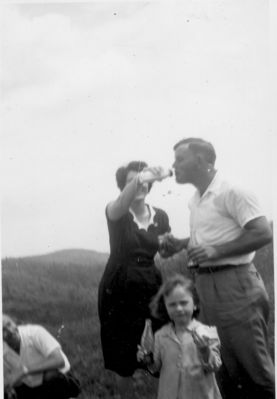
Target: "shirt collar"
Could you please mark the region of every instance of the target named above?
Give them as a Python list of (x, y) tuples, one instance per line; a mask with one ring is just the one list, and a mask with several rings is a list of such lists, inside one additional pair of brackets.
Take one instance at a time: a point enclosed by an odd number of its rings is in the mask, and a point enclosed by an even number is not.
[[(164, 335), (166, 335), (168, 336), (175, 341), (177, 341), (179, 344), (179, 341), (176, 335), (174, 326), (172, 322), (164, 326)], [(195, 329), (198, 324), (198, 322), (194, 319), (192, 319), (190, 323), (185, 330), (186, 331), (190, 333)]]
[(201, 199), (205, 197), (209, 193), (216, 193), (219, 189), (221, 185), (221, 178), (219, 173), (217, 171), (215, 175), (213, 178), (210, 183), (201, 197), (200, 198), (200, 194), (198, 190), (196, 192), (196, 196)]
[[(152, 224), (154, 224), (154, 218), (156, 214), (156, 212), (154, 208), (149, 204), (146, 204), (146, 205), (148, 208), (150, 213), (150, 217), (149, 222), (147, 227), (148, 227)], [(135, 222), (139, 229), (145, 229), (145, 225), (144, 227), (137, 218), (135, 214), (132, 210), (131, 207), (129, 210), (133, 217), (134, 222)]]

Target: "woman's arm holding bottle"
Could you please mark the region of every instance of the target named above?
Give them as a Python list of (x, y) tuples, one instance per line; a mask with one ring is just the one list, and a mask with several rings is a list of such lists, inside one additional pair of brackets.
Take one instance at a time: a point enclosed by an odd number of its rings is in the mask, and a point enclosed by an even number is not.
[(137, 193), (142, 184), (139, 174), (133, 178), (130, 182), (126, 184), (124, 188), (116, 200), (111, 202), (107, 206), (107, 215), (109, 219), (115, 221), (120, 219), (123, 215), (127, 213), (129, 208)]
[(107, 206), (107, 214), (109, 219), (115, 221), (120, 219), (123, 215), (127, 213), (129, 208), (137, 193), (144, 183), (152, 183), (155, 181), (160, 181), (170, 176), (173, 173), (169, 170), (165, 170), (161, 167), (157, 167), (148, 167), (144, 169), (135, 176), (130, 182), (126, 184), (119, 196), (115, 201), (110, 202)]

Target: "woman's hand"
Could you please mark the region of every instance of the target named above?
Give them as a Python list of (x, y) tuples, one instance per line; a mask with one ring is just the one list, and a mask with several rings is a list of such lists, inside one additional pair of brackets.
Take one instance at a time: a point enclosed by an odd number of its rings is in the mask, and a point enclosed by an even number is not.
[(162, 257), (166, 258), (171, 256), (185, 248), (185, 242), (186, 240), (179, 239), (175, 237), (170, 233), (164, 233), (166, 234), (158, 236), (159, 242), (159, 252)]

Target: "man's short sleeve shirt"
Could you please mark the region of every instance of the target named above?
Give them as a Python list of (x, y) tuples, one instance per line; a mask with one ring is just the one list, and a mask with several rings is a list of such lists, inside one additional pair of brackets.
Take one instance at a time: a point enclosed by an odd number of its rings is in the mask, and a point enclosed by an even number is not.
[[(27, 368), (46, 359), (54, 350), (58, 348), (61, 349), (61, 347), (57, 340), (43, 327), (39, 325), (31, 325), (26, 325), (18, 326), (19, 332), (21, 338), (20, 357), (22, 362)], [(33, 386), (37, 386), (42, 384), (43, 378), (43, 373), (39, 373), (37, 374), (29, 375), (24, 381), (26, 385)], [(60, 370), (63, 374), (70, 370), (70, 365), (68, 360), (64, 353), (61, 351), (62, 355), (64, 359), (65, 363), (64, 367)]]
[[(255, 196), (251, 193), (243, 189), (237, 187), (223, 180), (217, 173), (202, 197), (197, 190), (189, 204), (190, 212), (190, 227), (191, 245), (203, 245), (207, 246), (218, 245), (231, 241), (239, 237), (242, 232), (244, 226), (250, 221), (264, 215)], [(256, 252), (252, 252), (247, 254), (236, 256), (230, 256), (216, 261), (202, 263), (203, 266), (213, 265), (234, 264), (240, 264), (252, 262)]]

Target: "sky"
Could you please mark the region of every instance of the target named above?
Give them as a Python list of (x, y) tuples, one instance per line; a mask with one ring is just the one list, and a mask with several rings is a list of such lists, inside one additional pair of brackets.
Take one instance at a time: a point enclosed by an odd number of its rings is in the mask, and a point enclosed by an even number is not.
[[(3, 113), (1, 123), (2, 170), (1, 185), (1, 257), (41, 254), (61, 249), (80, 248), (109, 252), (109, 243), (104, 207), (119, 194), (115, 181), (115, 172), (118, 167), (132, 160), (144, 160), (151, 165), (171, 166), (174, 158), (173, 145), (184, 137), (201, 137), (213, 143), (217, 154), (217, 168), (223, 176), (254, 192), (269, 219), (273, 218), (273, 150), (275, 142), (276, 124), (273, 100), (275, 93), (272, 87), (272, 61), (270, 47), (270, 13), (268, 0), (198, 0), (174, 1), (121, 1), (40, 3), (32, 2), (16, 2), (2, 5), (1, 52), (1, 99)], [(179, 185), (172, 178), (155, 184), (148, 198), (149, 202), (166, 210), (169, 216), (173, 233), (180, 238), (189, 234), (187, 202), (195, 190), (191, 186)]]

